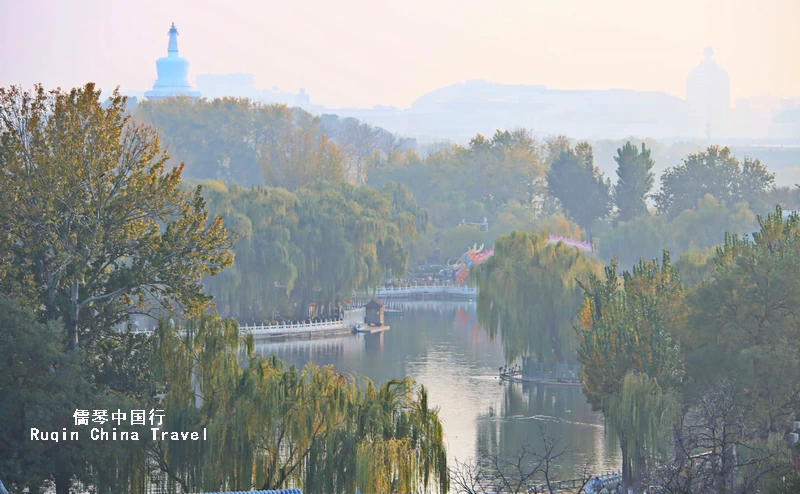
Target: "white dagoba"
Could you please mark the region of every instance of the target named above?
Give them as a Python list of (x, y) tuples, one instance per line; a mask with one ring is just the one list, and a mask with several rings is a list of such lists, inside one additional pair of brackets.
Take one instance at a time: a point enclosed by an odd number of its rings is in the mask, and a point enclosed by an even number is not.
[(200, 92), (192, 90), (188, 80), (188, 75), (189, 63), (187, 59), (179, 56), (177, 39), (178, 33), (174, 23), (172, 23), (169, 33), (168, 53), (166, 57), (159, 58), (156, 63), (158, 77), (155, 83), (152, 91), (145, 92), (145, 97), (150, 100), (157, 100), (179, 96), (186, 96), (196, 99), (202, 96)]

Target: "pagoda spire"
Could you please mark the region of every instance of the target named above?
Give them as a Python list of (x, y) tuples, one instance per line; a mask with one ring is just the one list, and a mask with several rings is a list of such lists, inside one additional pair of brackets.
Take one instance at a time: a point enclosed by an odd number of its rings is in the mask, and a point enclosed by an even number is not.
[(169, 33), (168, 55), (173, 56), (173, 52), (176, 57), (178, 54), (178, 45), (177, 41), (178, 31), (173, 21)]

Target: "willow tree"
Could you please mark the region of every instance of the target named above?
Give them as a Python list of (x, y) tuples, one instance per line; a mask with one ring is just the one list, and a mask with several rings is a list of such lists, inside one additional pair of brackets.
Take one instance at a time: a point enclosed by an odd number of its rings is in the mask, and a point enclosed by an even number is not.
[[(237, 323), (211, 314), (189, 323), (180, 335), (161, 323), (155, 345), (153, 366), (155, 375), (166, 388), (163, 400), (166, 430), (207, 431), (208, 441), (158, 441), (150, 447), (151, 457), (173, 491), (275, 489), (297, 486), (310, 493), (377, 492), (413, 492), (436, 486), (444, 493), (448, 488), (447, 466), (442, 428), (437, 409), (428, 408), (427, 391), (409, 379), (389, 381), (378, 389), (367, 379), (359, 380), (334, 371), (332, 367), (318, 367), (310, 364), (301, 371), (293, 367), (287, 370), (274, 356), (264, 359), (253, 355), (252, 338), (240, 341)], [(248, 361), (244, 369), (239, 365), (242, 360)]]
[(593, 275), (585, 288), (585, 297), (577, 329), (580, 345), (578, 353), (583, 391), (592, 407), (603, 412), (607, 427), (617, 435), (622, 451), (623, 485), (638, 490), (647, 468), (646, 454), (655, 454), (659, 447), (658, 432), (662, 424), (668, 424), (673, 401), (672, 393), (681, 380), (683, 372), (678, 345), (670, 333), (669, 317), (675, 317), (683, 295), (682, 286), (665, 250), (662, 263), (640, 261), (632, 273), (623, 272), (621, 286), (618, 278), (616, 260), (605, 271), (605, 279)]
[(368, 291), (376, 286), (386, 271), (405, 272), (409, 255), (406, 243), (416, 237), (417, 231), (414, 217), (407, 211), (393, 213), (391, 190), (384, 194), (370, 187), (354, 187), (348, 184), (319, 183), (300, 189), (297, 193), (299, 202), (296, 241), (303, 254), (303, 261), (293, 297), (298, 301), (298, 310), (302, 314), (313, 300), (333, 305), (342, 298), (350, 298), (355, 290)]
[(366, 292), (376, 286), (386, 272), (405, 272), (410, 250), (419, 230), (428, 221), (425, 213), (403, 185), (390, 184), (382, 191), (369, 187), (354, 187), (348, 184), (319, 182), (304, 187), (293, 193), (283, 188), (261, 187), (248, 190), (235, 186), (207, 191), (209, 210), (223, 218), (227, 226), (235, 229), (238, 238), (233, 265), (214, 278), (205, 277), (206, 287), (219, 303), (222, 311), (244, 319), (272, 318), (275, 312), (286, 314), (296, 309), (298, 317), (307, 317), (309, 304), (314, 303), (335, 307), (338, 301), (350, 299), (356, 289)]
[(599, 265), (578, 250), (561, 243), (549, 245), (547, 233), (513, 232), (496, 240), (494, 256), (477, 268), (471, 277), (478, 288), (478, 318), (491, 336), (501, 333), (507, 361), (512, 361), (521, 356), (534, 355), (539, 359), (566, 362), (573, 360), (575, 337), (573, 329), (575, 315), (583, 300), (579, 282), (587, 282), (592, 274), (599, 271)]
[(234, 249), (235, 257), (233, 264), (215, 277), (207, 277), (204, 281), (206, 288), (215, 298), (220, 310), (242, 319), (269, 318), (277, 311), (284, 312), (289, 308), (290, 295), (299, 274), (303, 254), (294, 238), (298, 221), (296, 196), (285, 189), (260, 187), (249, 189), (233, 186), (226, 190), (205, 192), (209, 202), (209, 210), (222, 218), (227, 227), (235, 230), (238, 239)]

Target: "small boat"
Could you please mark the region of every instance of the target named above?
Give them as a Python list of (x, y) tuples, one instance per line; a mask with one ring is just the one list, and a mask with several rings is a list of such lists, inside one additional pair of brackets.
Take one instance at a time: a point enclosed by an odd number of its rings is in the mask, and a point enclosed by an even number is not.
[(391, 315), (392, 316), (403, 316), (405, 312), (401, 309), (384, 309), (384, 314), (387, 316)]
[(508, 370), (510, 371), (502, 372), (500, 374), (500, 379), (517, 380), (521, 380), (522, 376), (522, 375), (521, 371), (516, 370), (518, 371)]

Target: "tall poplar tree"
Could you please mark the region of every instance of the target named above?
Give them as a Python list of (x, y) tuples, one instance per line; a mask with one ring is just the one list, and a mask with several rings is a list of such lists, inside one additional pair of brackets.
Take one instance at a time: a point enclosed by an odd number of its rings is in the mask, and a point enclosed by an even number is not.
[(618, 210), (617, 221), (628, 221), (647, 213), (646, 199), (653, 186), (655, 174), (651, 171), (655, 163), (651, 156), (651, 152), (642, 142), (641, 151), (629, 141), (624, 147), (617, 149), (617, 154), (614, 158), (617, 163), (617, 172), (618, 180), (613, 189), (613, 195), (614, 203)]

